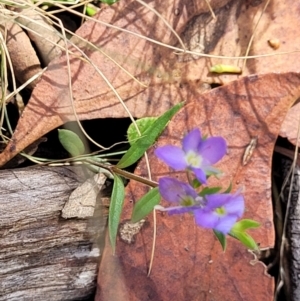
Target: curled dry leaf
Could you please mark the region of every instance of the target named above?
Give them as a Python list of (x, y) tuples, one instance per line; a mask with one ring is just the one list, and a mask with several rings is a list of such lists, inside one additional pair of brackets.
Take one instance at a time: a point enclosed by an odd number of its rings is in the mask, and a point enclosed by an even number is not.
[(102, 187), (106, 180), (106, 176), (101, 173), (96, 175), (92, 178), (88, 179), (82, 184), (75, 189), (71, 194), (62, 211), (62, 217), (67, 219), (70, 218), (87, 218), (93, 216), (97, 197)]
[[(19, 25), (12, 21), (8, 21), (0, 24), (0, 30), (3, 36), (6, 37), (6, 45), (13, 67), (14, 74), (20, 83), (24, 83), (25, 82), (38, 73), (42, 71), (39, 60), (33, 47), (28, 37)], [(28, 85), (28, 88), (32, 89), (35, 87), (38, 80), (35, 80)]]
[[(250, 301), (254, 300), (267, 301), (273, 300), (274, 288), (274, 279), (265, 274), (264, 264), (251, 265), (252, 256), (247, 249), (234, 239), (229, 238), (227, 250), (223, 253), (221, 247), (214, 237), (212, 233), (196, 226), (192, 215), (172, 216), (158, 214), (155, 257), (151, 275), (147, 278), (147, 270), (150, 258), (153, 235), (153, 222), (149, 219), (150, 227), (144, 229), (137, 235), (135, 244), (127, 245), (120, 239), (117, 243), (116, 255), (112, 257), (108, 244), (103, 254), (98, 277), (97, 301), (104, 300), (221, 300), (228, 301), (237, 300)], [(157, 146), (172, 144), (180, 145), (183, 137), (187, 131), (197, 127), (206, 135), (213, 136), (221, 135), (226, 139), (229, 147), (228, 154), (217, 167), (224, 171), (225, 175), (221, 180), (223, 187), (227, 187), (232, 179), (234, 192), (239, 187), (245, 187), (246, 217), (260, 222), (260, 228), (253, 230), (251, 234), (262, 248), (274, 246), (274, 232), (271, 193), (271, 167), (273, 148), (282, 122), (289, 107), (300, 95), (300, 74), (294, 73), (249, 76), (221, 87), (192, 100), (171, 120), (167, 128), (159, 140)], [(126, 188), (126, 199), (122, 220), (126, 220), (130, 217), (134, 204), (148, 189), (141, 184), (131, 181)], [(176, 173), (160, 162), (154, 155), (154, 148), (148, 152), (151, 168), (153, 181), (163, 176), (176, 176), (180, 179), (186, 180), (183, 173)], [(257, 137), (257, 144), (247, 164), (243, 166), (243, 157), (245, 150), (253, 137)], [(136, 170), (137, 174), (147, 176), (145, 161), (141, 161)]]
[(41, 13), (34, 9), (23, 8), (22, 6), (13, 9), (20, 14), (16, 21), (20, 23), (27, 31), (28, 35), (33, 43), (34, 43), (38, 51), (44, 66), (47, 66), (55, 57), (59, 56), (62, 52), (60, 48), (56, 44), (64, 47), (65, 45), (58, 32), (47, 20)]

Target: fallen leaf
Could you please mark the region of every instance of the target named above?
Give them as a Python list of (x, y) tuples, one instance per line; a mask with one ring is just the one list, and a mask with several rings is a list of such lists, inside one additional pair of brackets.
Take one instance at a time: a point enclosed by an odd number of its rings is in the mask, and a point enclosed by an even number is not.
[[(215, 21), (207, 14), (202, 14), (189, 23), (182, 36), (189, 50), (198, 51), (211, 55), (228, 57), (237, 56), (245, 56), (253, 32), (254, 36), (248, 56), (269, 55), (247, 60), (242, 76), (253, 74), (259, 74), (273, 72), (298, 72), (300, 65), (298, 58), (300, 49), (300, 37), (296, 28), (299, 28), (299, 10), (294, 1), (290, 0), (284, 1), (275, 0), (270, 1), (264, 13), (262, 14), (266, 1), (231, 1), (215, 11), (216, 17)], [(198, 55), (185, 54), (187, 55), (181, 55), (181, 62), (177, 62), (173, 66), (174, 69), (179, 70), (183, 78), (189, 81), (199, 80), (206, 82), (225, 83), (241, 77), (241, 75), (225, 74), (218, 75), (209, 73), (210, 67), (219, 64), (223, 64), (243, 67), (244, 59), (216, 58), (209, 58), (205, 59)], [(270, 46), (268, 40), (276, 40), (277, 48), (275, 49)], [(254, 32), (255, 27), (258, 21), (259, 21), (256, 31)]]
[[(10, 21), (5, 22), (1, 22), (0, 29), (2, 36), (6, 37), (6, 45), (13, 68), (13, 72), (16, 77), (22, 84), (34, 76), (38, 73), (42, 71), (39, 60), (35, 51), (28, 37), (21, 27), (17, 23)], [(27, 86), (29, 89), (33, 89), (35, 87), (38, 80), (35, 80)], [(2, 21), (5, 21), (4, 15)]]
[[(87, 22), (78, 30), (77, 34), (97, 46), (97, 48), (75, 37), (73, 40), (103, 73), (115, 88), (131, 113), (134, 117), (155, 116), (160, 115), (175, 104), (187, 99), (200, 88), (176, 81), (168, 81), (169, 75), (154, 72), (156, 65), (167, 60), (172, 50), (160, 47), (144, 39), (107, 26), (104, 22), (126, 29), (138, 34), (167, 43), (175, 37), (161, 20), (152, 12), (135, 1), (133, 2), (128, 0), (104, 9), (96, 16), (101, 23)], [(33, 92), (28, 104), (25, 109), (9, 144), (0, 157), (0, 165), (4, 164), (31, 143), (51, 130), (70, 120), (76, 120), (71, 102), (68, 84), (67, 60), (65, 55), (50, 62), (47, 70)], [(128, 117), (128, 114), (115, 95), (105, 81), (95, 70), (94, 66), (82, 60), (81, 54), (73, 48), (70, 49), (75, 52), (70, 61), (74, 107), (80, 120), (106, 117), (115, 118)], [(205, 2), (182, 4), (184, 3), (162, 2), (157, 0), (155, 7), (161, 12), (175, 30), (181, 31), (186, 22), (196, 14), (209, 10)], [(133, 80), (129, 73), (138, 78), (147, 88)], [(174, 12), (174, 5), (179, 8), (182, 13), (177, 16)], [(106, 57), (103, 53), (112, 57), (115, 63)], [(120, 69), (115, 62), (121, 65), (127, 73)], [(217, 1), (223, 3), (227, 1)]]
[(62, 217), (66, 219), (71, 218), (87, 218), (93, 216), (97, 197), (102, 187), (106, 180), (106, 176), (101, 173), (96, 175), (92, 178), (88, 179), (74, 190), (71, 194), (62, 211)]
[(296, 145), (297, 141), (298, 140), (298, 144), (300, 141), (296, 138), (298, 137), (298, 127), (300, 126), (299, 121), (300, 123), (300, 103), (297, 103), (297, 104), (290, 108), (285, 118), (281, 128), (280, 131), (280, 136), (288, 139), (292, 144)]
[[(177, 54), (171, 49), (164, 48), (145, 39), (152, 39), (171, 45), (179, 45), (178, 40), (165, 24), (151, 11), (136, 1), (126, 0), (101, 10), (97, 17), (97, 21), (88, 21), (77, 31), (78, 37), (72, 39), (95, 65), (87, 63), (77, 49), (70, 48), (74, 53), (70, 58), (71, 73), (74, 107), (80, 120), (111, 117), (116, 118), (127, 117), (128, 114), (104, 79), (96, 71), (95, 66), (99, 68), (116, 90), (134, 117), (158, 116), (180, 101), (195, 98), (202, 92), (202, 82), (226, 82), (236, 79), (236, 75), (214, 75), (209, 72), (211, 66), (217, 64), (234, 64), (237, 60), (203, 58)], [(216, 20), (212, 19), (211, 14), (205, 1), (155, 1), (151, 4), (165, 19), (170, 26), (186, 40), (190, 41), (187, 46), (193, 50), (196, 44), (201, 46), (206, 54), (233, 56), (244, 55), (256, 22), (265, 3), (218, 0), (210, 2), (217, 16)], [(51, 130), (68, 121), (76, 119), (71, 103), (72, 99), (68, 91), (68, 74), (66, 66), (67, 58), (63, 55), (50, 63), (48, 69), (35, 89), (10, 142), (0, 157), (0, 166), (8, 161), (27, 146)], [(297, 31), (290, 30), (290, 23), (298, 24), (297, 10), (291, 9), (293, 2), (275, 0), (270, 3), (259, 24), (250, 54), (278, 53), (270, 47), (267, 41), (273, 37), (283, 42), (279, 50), (286, 51), (297, 50), (299, 37)], [(284, 71), (299, 70), (297, 53), (283, 56), (277, 56), (248, 60), (244, 74), (255, 73), (265, 73), (271, 71)], [(131, 78), (130, 73), (148, 88), (146, 88)], [(119, 29), (110, 27), (107, 24), (119, 27)], [(199, 36), (193, 36), (196, 30)], [(115, 62), (122, 66), (122, 71)], [(114, 62), (106, 56), (113, 57)], [(79, 39), (84, 37), (88, 42)], [(123, 30), (130, 30), (132, 34)], [(286, 24), (287, 29), (281, 24)]]
[[(120, 239), (117, 243), (116, 253), (113, 257), (108, 243), (102, 257), (98, 277), (98, 288), (96, 300), (175, 300), (222, 300), (226, 301), (239, 300), (248, 301), (252, 300), (269, 301), (273, 300), (274, 288), (274, 279), (265, 274), (265, 267), (262, 263), (251, 265), (252, 255), (236, 240), (229, 238), (226, 252), (224, 253), (212, 232), (196, 227), (192, 215), (170, 216), (158, 212), (157, 217), (157, 236), (154, 262), (150, 277), (146, 277), (149, 264), (153, 235), (153, 223), (149, 217), (150, 227), (141, 230), (134, 244), (127, 244)], [(261, 248), (274, 246), (274, 231), (271, 192), (271, 164), (274, 145), (282, 122), (289, 107), (300, 95), (300, 73), (286, 73), (249, 76), (213, 90), (196, 99), (192, 99), (172, 120), (154, 148), (148, 152), (153, 180), (166, 176), (175, 176), (186, 181), (185, 174), (172, 171), (154, 156), (153, 152), (155, 147), (170, 144), (180, 145), (183, 137), (187, 131), (197, 127), (206, 135), (213, 136), (221, 135), (227, 140), (229, 149), (226, 157), (216, 166), (226, 173), (220, 182), (227, 188), (232, 179), (234, 192), (239, 187), (245, 187), (246, 212), (244, 217), (257, 220), (262, 226), (250, 232)], [(134, 203), (146, 192), (148, 188), (132, 180), (126, 188), (125, 205), (121, 221), (130, 218)], [(257, 145), (247, 163), (243, 165), (244, 152), (253, 137), (257, 137)], [(138, 175), (147, 176), (146, 166), (143, 159), (135, 170)], [(217, 181), (210, 179), (213, 185)]]

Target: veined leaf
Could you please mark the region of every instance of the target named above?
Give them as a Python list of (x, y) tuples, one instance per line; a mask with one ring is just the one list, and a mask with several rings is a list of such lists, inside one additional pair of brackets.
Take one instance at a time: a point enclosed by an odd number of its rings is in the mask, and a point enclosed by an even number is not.
[(240, 232), (242, 232), (248, 229), (255, 228), (259, 227), (260, 225), (259, 223), (253, 220), (249, 219), (244, 219), (235, 223), (232, 229), (232, 230)]
[(139, 200), (135, 205), (132, 213), (131, 222), (135, 223), (142, 219), (146, 216), (153, 210), (154, 206), (159, 204), (160, 200), (160, 195), (158, 189), (158, 187), (152, 189)]
[(204, 187), (200, 193), (199, 192), (199, 196), (202, 196), (203, 198), (203, 196), (217, 193), (223, 188), (221, 187)]
[(140, 131), (141, 135), (141, 137), (139, 134), (136, 129), (135, 125), (132, 122), (130, 125), (127, 131), (127, 136), (128, 142), (132, 145), (139, 139), (142, 137), (147, 130), (155, 121), (159, 117), (146, 117), (144, 118), (143, 118), (136, 120), (136, 123)]
[(120, 168), (124, 168), (131, 165), (141, 158), (145, 152), (155, 141), (164, 129), (172, 117), (177, 113), (184, 103), (179, 103), (165, 113), (161, 116), (156, 119), (152, 124), (145, 132), (143, 136), (134, 143), (128, 150), (120, 160), (116, 167)]
[(229, 235), (238, 240), (244, 245), (248, 248), (253, 250), (257, 250), (259, 249), (258, 246), (254, 240), (248, 233), (244, 232), (240, 232), (232, 230), (231, 230), (229, 234)]
[(119, 223), (122, 210), (124, 201), (125, 194), (125, 190), (123, 182), (121, 178), (117, 175), (115, 175), (114, 178), (114, 183), (113, 188), (110, 205), (109, 208), (109, 215), (108, 226), (109, 236), (111, 244), (113, 251), (113, 255), (115, 252), (116, 240)]
[(84, 144), (83, 143), (79, 136), (74, 132), (69, 130), (63, 129), (58, 129), (58, 137), (60, 142), (65, 149), (69, 152), (72, 157), (75, 157), (84, 154), (85, 150)]

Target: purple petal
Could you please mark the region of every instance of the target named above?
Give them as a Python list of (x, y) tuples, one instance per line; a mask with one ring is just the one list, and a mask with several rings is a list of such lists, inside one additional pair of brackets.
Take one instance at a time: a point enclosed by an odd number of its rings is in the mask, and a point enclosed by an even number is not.
[(201, 136), (200, 130), (197, 128), (188, 133), (184, 138), (182, 143), (184, 152), (186, 153), (191, 150), (195, 152), (196, 153), (198, 153), (198, 147), (200, 142), (202, 141)]
[(205, 197), (207, 201), (206, 208), (209, 210), (214, 210), (217, 208), (222, 207), (229, 203), (232, 197), (232, 194), (212, 194), (210, 195), (206, 195)]
[(194, 168), (192, 169), (195, 174), (196, 178), (201, 182), (199, 183), (206, 184), (206, 182), (207, 184), (206, 175), (202, 169), (196, 168)]
[(226, 140), (221, 137), (210, 137), (205, 140), (201, 143), (199, 148), (197, 151), (205, 160), (206, 165), (211, 164), (215, 164), (226, 154), (227, 148)]
[(242, 216), (244, 212), (245, 207), (244, 198), (242, 195), (238, 194), (239, 195), (232, 195), (231, 199), (229, 200), (227, 204), (224, 205), (224, 207), (226, 210), (226, 211), (228, 214), (237, 216), (238, 218)]
[(210, 166), (202, 166), (203, 171), (207, 174), (210, 173), (208, 174), (213, 174), (217, 176), (222, 174), (224, 173), (220, 170), (214, 167)]
[(208, 195), (205, 197), (207, 201), (206, 208), (209, 210), (214, 210), (219, 207), (224, 207), (228, 215), (234, 215), (238, 217), (242, 216), (244, 212), (244, 198), (241, 194), (237, 193), (238, 194), (216, 194)]
[(238, 217), (229, 215), (219, 219), (219, 220), (214, 228), (216, 230), (225, 234), (229, 233), (231, 229), (237, 220), (237, 218)]
[(185, 158), (185, 154), (182, 149), (179, 148), (179, 147), (167, 145), (167, 146), (160, 147), (155, 150), (155, 155), (164, 162), (171, 167), (176, 170), (184, 170), (187, 166), (187, 164)]
[(216, 225), (218, 221), (219, 218), (220, 217), (213, 213), (213, 212), (201, 209), (194, 211), (195, 219), (196, 223), (200, 226), (204, 228), (209, 228), (213, 229)]
[(237, 220), (237, 216), (228, 215), (222, 216), (219, 215), (214, 212), (212, 212), (204, 210), (195, 210), (194, 212), (195, 216), (195, 220), (198, 225), (204, 228), (207, 228), (214, 229), (223, 233), (226, 234), (230, 231), (234, 224)]
[(159, 191), (163, 199), (170, 202), (179, 204), (182, 199), (186, 196), (190, 196), (195, 199), (198, 196), (195, 190), (189, 185), (179, 181), (173, 178), (164, 177), (164, 178), (159, 179)]

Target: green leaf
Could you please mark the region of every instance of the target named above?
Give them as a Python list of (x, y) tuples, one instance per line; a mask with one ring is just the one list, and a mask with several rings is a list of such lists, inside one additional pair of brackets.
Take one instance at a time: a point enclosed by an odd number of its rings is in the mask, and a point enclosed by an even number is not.
[(217, 193), (223, 188), (221, 187), (204, 187), (200, 193), (199, 192), (199, 196), (203, 196), (202, 197), (206, 195), (209, 195)]
[(89, 4), (86, 6), (86, 15), (91, 16), (91, 17), (95, 15), (97, 13), (97, 9), (93, 6)]
[(110, 5), (111, 5), (119, 1), (120, 0), (100, 0), (100, 2)]
[(158, 189), (158, 187), (152, 189), (139, 200), (135, 205), (133, 209), (131, 220), (132, 223), (135, 223), (142, 219), (146, 216), (153, 210), (154, 206), (159, 204), (160, 200), (160, 195)]
[(259, 223), (253, 220), (249, 219), (244, 219), (235, 223), (233, 227), (232, 226), (232, 230), (240, 232), (243, 232), (248, 229), (255, 228), (259, 227), (260, 225)]
[(136, 123), (141, 133), (141, 137), (139, 134), (136, 129), (135, 125), (132, 122), (130, 125), (127, 131), (127, 136), (128, 142), (132, 145), (139, 139), (143, 136), (146, 131), (155, 121), (159, 117), (147, 117), (143, 118), (136, 120)]
[(200, 181), (195, 178), (194, 180), (193, 178), (192, 185), (191, 186), (196, 189), (200, 187), (201, 185), (201, 183), (199, 182)]
[(113, 252), (113, 255), (115, 252), (116, 240), (118, 229), (121, 214), (123, 206), (125, 194), (125, 190), (123, 182), (121, 178), (117, 175), (115, 175), (114, 178), (114, 183), (113, 188), (110, 205), (109, 208), (109, 215), (108, 226), (109, 236)]
[(231, 230), (229, 234), (229, 235), (238, 240), (244, 245), (248, 248), (254, 250), (259, 250), (259, 248), (258, 246), (252, 237), (248, 234), (244, 232), (240, 232)]
[(213, 231), (215, 235), (219, 241), (221, 245), (224, 252), (225, 252), (227, 244), (226, 235), (225, 235), (222, 233), (216, 230), (213, 230)]
[(224, 192), (225, 193), (230, 193), (232, 189), (232, 181), (230, 181), (230, 183), (228, 187)]
[(63, 129), (58, 129), (58, 137), (60, 142), (65, 149), (65, 150), (69, 152), (72, 157), (75, 157), (84, 154), (85, 150), (84, 144), (77, 134), (69, 130)]
[(157, 138), (162, 132), (172, 117), (177, 113), (184, 103), (179, 103), (159, 117), (154, 121), (150, 127), (145, 131), (144, 136), (135, 142), (128, 150), (120, 160), (116, 167), (120, 168), (125, 168), (131, 165), (141, 158), (147, 149), (154, 143)]

